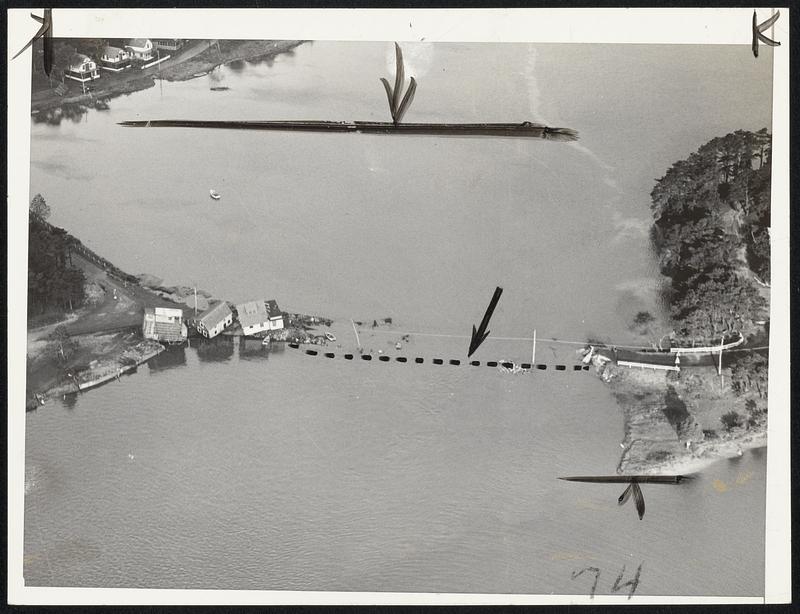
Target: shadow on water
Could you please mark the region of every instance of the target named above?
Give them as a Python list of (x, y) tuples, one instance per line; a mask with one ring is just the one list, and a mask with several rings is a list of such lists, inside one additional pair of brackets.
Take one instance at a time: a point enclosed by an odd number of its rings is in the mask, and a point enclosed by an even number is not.
[(45, 123), (49, 125), (56, 126), (60, 125), (62, 121), (68, 120), (74, 123), (80, 123), (84, 116), (88, 111), (89, 107), (82, 104), (64, 104), (55, 108), (40, 112), (32, 116), (33, 122), (38, 124)]
[(62, 403), (65, 408), (69, 410), (73, 410), (77, 404), (78, 400), (79, 393), (76, 392), (72, 393), (65, 394), (63, 398)]
[(196, 351), (198, 358), (201, 362), (223, 362), (228, 361), (234, 356), (234, 338), (229, 336), (220, 335), (213, 339), (195, 338), (191, 340), (190, 345)]
[(241, 337), (239, 339), (239, 358), (242, 360), (264, 360), (268, 358), (270, 352), (267, 346), (262, 346), (262, 339)]
[(179, 346), (167, 346), (165, 350), (148, 361), (147, 364), (151, 372), (157, 372), (185, 365), (187, 361), (185, 349), (185, 346), (181, 345)]

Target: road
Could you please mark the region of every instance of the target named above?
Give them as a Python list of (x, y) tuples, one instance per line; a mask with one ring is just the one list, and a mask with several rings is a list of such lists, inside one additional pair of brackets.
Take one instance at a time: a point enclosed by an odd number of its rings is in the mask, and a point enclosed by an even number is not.
[(183, 307), (185, 317), (192, 311), (187, 307), (178, 305), (151, 293), (140, 286), (119, 281), (108, 275), (104, 270), (73, 252), (73, 264), (85, 273), (87, 280), (94, 281), (106, 291), (103, 300), (76, 321), (66, 326), (68, 332), (72, 335), (113, 332), (141, 326), (144, 307)]

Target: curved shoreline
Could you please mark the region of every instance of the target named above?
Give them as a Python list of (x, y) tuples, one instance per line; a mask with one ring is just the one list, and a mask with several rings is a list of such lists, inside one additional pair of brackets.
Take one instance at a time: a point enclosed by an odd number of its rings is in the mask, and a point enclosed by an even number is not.
[[(307, 41), (299, 40), (263, 40), (245, 41), (228, 41), (232, 46), (224, 51), (211, 51), (214, 41), (206, 41), (208, 49), (171, 64), (168, 59), (163, 65), (141, 70), (133, 68), (118, 75), (104, 71), (101, 78), (93, 83), (94, 91), (68, 96), (62, 98), (49, 88), (41, 89), (32, 92), (31, 103), (31, 114), (35, 117), (34, 121), (57, 122), (63, 117), (71, 117), (76, 113), (81, 114), (89, 108), (97, 108), (98, 102), (102, 103), (108, 100), (154, 87), (157, 80), (172, 81), (186, 81), (205, 76), (220, 66), (233, 62), (261, 59), (267, 61), (283, 53), (287, 53)], [(204, 43), (204, 41), (191, 41), (188, 45)]]
[(723, 429), (718, 417), (725, 411), (744, 407), (748, 397), (735, 395), (711, 367), (697, 367), (682, 380), (658, 371), (644, 371), (622, 368), (595, 356), (592, 361), (597, 374), (609, 388), (622, 411), (624, 435), (621, 445), (623, 449), (617, 468), (617, 474), (695, 473), (720, 460), (740, 457), (744, 450), (767, 447), (767, 425), (765, 421), (750, 428)]

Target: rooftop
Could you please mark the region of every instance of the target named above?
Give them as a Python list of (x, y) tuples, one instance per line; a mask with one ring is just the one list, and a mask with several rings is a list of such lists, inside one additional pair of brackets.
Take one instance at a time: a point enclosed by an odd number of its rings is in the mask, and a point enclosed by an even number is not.
[(197, 320), (203, 324), (208, 329), (212, 328), (227, 318), (232, 313), (226, 302), (221, 302), (216, 305), (206, 310), (198, 316)]
[(145, 48), (148, 42), (150, 42), (149, 39), (143, 38), (139, 38), (135, 39), (131, 39), (127, 46), (138, 48)]
[(242, 327), (246, 327), (265, 323), (269, 318), (264, 300), (258, 301), (250, 301), (236, 305), (239, 321)]
[(71, 66), (69, 67), (78, 66), (85, 62), (90, 60), (89, 56), (79, 53), (75, 53), (70, 56), (69, 65)]
[(103, 52), (103, 57), (116, 57), (121, 54), (125, 53), (123, 49), (113, 46), (106, 46)]

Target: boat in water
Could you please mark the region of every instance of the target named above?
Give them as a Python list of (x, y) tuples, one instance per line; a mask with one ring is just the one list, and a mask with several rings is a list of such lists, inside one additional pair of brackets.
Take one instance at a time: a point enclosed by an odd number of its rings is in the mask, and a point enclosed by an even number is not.
[(213, 189), (210, 189), (209, 193), (211, 198), (214, 200), (218, 200), (222, 197), (221, 196), (218, 192)]
[(329, 332), (325, 332), (324, 335), (327, 340), (331, 342), (335, 342), (336, 341), (336, 337), (331, 333)]

